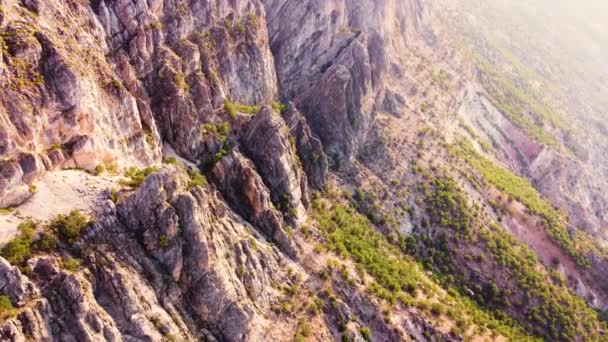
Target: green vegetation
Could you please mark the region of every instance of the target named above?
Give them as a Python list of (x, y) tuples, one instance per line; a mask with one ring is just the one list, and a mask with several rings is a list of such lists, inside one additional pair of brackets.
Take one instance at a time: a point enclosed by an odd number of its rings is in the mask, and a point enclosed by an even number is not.
[(76, 272), (79, 268), (82, 262), (81, 260), (69, 257), (65, 258), (63, 258), (61, 262), (62, 268), (68, 271), (73, 273)]
[(303, 317), (298, 320), (298, 324), (295, 338), (293, 339), (296, 341), (305, 341), (306, 338), (311, 336), (312, 334), (312, 329), (310, 325)]
[[(520, 321), (522, 325), (535, 334), (548, 337), (552, 340), (574, 340), (578, 337), (588, 340), (597, 340), (600, 328), (597, 313), (586, 305), (584, 301), (572, 293), (568, 288), (553, 284), (549, 274), (540, 270), (536, 255), (499, 226), (493, 223), (476, 227), (475, 216), (478, 211), (469, 206), (463, 193), (454, 180), (443, 177), (437, 177), (427, 186), (422, 186), (431, 227), (438, 227), (453, 233), (442, 232), (430, 239), (419, 239), (424, 245), (420, 247), (419, 253), (424, 254), (426, 261), (440, 271), (447, 283), (456, 283), (472, 288), (477, 295), (476, 300), (481, 304), (497, 310), (505, 310)], [(491, 263), (497, 265), (501, 272), (508, 273), (512, 284), (505, 288), (499, 288), (493, 280), (466, 279), (464, 273), (452, 267), (451, 260), (457, 259), (457, 254), (464, 255), (466, 250), (479, 250), (488, 259), (485, 264)], [(409, 250), (412, 246), (401, 246)], [(498, 316), (504, 313), (497, 311)], [(482, 258), (476, 262), (483, 262)]]
[(190, 88), (189, 84), (187, 83), (185, 75), (183, 73), (179, 72), (173, 78), (173, 80), (177, 87), (185, 92), (188, 92)]
[(159, 236), (158, 241), (158, 245), (161, 249), (165, 249), (168, 248), (169, 244), (169, 240), (166, 235), (163, 234)]
[(203, 175), (199, 172), (195, 170), (189, 170), (188, 173), (189, 177), (188, 190), (190, 190), (195, 187), (197, 186), (204, 187), (207, 183), (207, 181), (204, 175)]
[(158, 167), (147, 167), (143, 169), (139, 169), (132, 167), (126, 170), (124, 175), (130, 179), (120, 181), (120, 185), (128, 186), (132, 188), (138, 188), (144, 180), (148, 176), (158, 171)]
[[(571, 131), (570, 127), (564, 119), (554, 111), (547, 106), (540, 103), (527, 93), (506, 78), (503, 73), (497, 70), (488, 62), (480, 58), (475, 58), (481, 72), (481, 83), (490, 95), (490, 99), (497, 108), (514, 124), (522, 129), (530, 136), (540, 142), (553, 147), (557, 147), (558, 143), (554, 136), (552, 135), (543, 128), (543, 123), (548, 122), (565, 132)], [(536, 118), (532, 117), (528, 114), (529, 110)]]
[(49, 228), (55, 233), (56, 233), (61, 240), (69, 245), (75, 244), (80, 238), (82, 231), (90, 222), (79, 210), (73, 210), (67, 215), (59, 215), (49, 223)]
[(104, 165), (102, 164), (100, 164), (96, 166), (93, 172), (94, 175), (98, 176), (104, 173), (105, 171), (106, 170)]
[(180, 168), (183, 168), (184, 166), (176, 157), (172, 156), (171, 157), (167, 157), (163, 159), (163, 163), (176, 166)]
[(362, 327), (359, 331), (364, 340), (369, 341), (371, 341), (371, 330), (367, 327)]
[(0, 319), (5, 319), (10, 317), (14, 317), (16, 315), (17, 311), (13, 306), (11, 299), (8, 296), (4, 295), (0, 295)]
[[(376, 280), (368, 285), (368, 291), (378, 297), (393, 303), (399, 301), (405, 305), (417, 307), (430, 318), (432, 317), (430, 301), (424, 298), (437, 298), (435, 309), (446, 313), (451, 319), (462, 322), (461, 327), (475, 326), (481, 331), (488, 328), (495, 333), (519, 341), (535, 340), (525, 334), (515, 321), (503, 316), (499, 318), (489, 311), (480, 309), (478, 305), (454, 291), (443, 292), (438, 285), (429, 279), (414, 260), (389, 243), (384, 236), (377, 232), (366, 218), (358, 213), (351, 207), (324, 199), (316, 198), (312, 204), (312, 215), (324, 235), (327, 248), (342, 257), (351, 257), (358, 266), (363, 268)], [(463, 328), (457, 328), (459, 333), (464, 333)]]
[(41, 232), (36, 240), (35, 237), (39, 222), (29, 219), (20, 224), (17, 228), (18, 232), (17, 236), (6, 244), (0, 251), (0, 255), (12, 264), (15, 265), (22, 265), (31, 257), (32, 253), (39, 251), (43, 251), (47, 252), (56, 249), (57, 245), (57, 241), (52, 235), (47, 232)]
[(122, 84), (118, 79), (114, 78), (113, 77), (109, 83), (109, 85), (113, 87), (116, 91), (119, 91), (121, 89), (122, 85)]
[(421, 104), (420, 110), (422, 113), (426, 113), (432, 106), (429, 102), (425, 101)]
[(224, 103), (224, 107), (225, 111), (229, 114), (232, 119), (236, 119), (237, 113), (241, 113), (251, 115), (255, 114), (261, 110), (261, 106), (248, 105), (237, 103), (232, 102), (225, 98)]
[(449, 147), (451, 153), (462, 158), (482, 175), (485, 180), (509, 196), (525, 205), (530, 213), (537, 215), (542, 218), (542, 222), (549, 236), (583, 267), (591, 266), (586, 256), (592, 251), (600, 255), (604, 254), (601, 247), (595, 245), (591, 238), (582, 231), (577, 231), (576, 240), (571, 237), (566, 226), (565, 219), (562, 214), (543, 198), (527, 179), (518, 176), (506, 169), (498, 166), (489, 160), (478, 154), (470, 144), (464, 141), (460, 142)]
[(274, 101), (276, 102), (272, 102), (272, 108), (275, 112), (280, 114), (284, 112), (287, 108), (288, 107), (280, 102)]
[(101, 165), (106, 173), (110, 175), (117, 175), (119, 170), (118, 171), (118, 166), (113, 162), (107, 162), (102, 165)]
[(295, 207), (294, 207), (291, 195), (287, 193), (285, 193), (280, 196), (278, 207), (278, 208), (283, 214), (283, 215), (286, 220), (291, 220), (296, 218), (298, 214), (297, 208)]
[(259, 25), (259, 20), (257, 15), (254, 11), (250, 11), (248, 14), (247, 18), (248, 20), (248, 24), (254, 31), (257, 30), (257, 29)]
[(14, 208), (8, 207), (10, 208), (0, 208), (0, 215), (8, 215), (13, 213), (14, 212)]
[(225, 143), (231, 131), (231, 125), (227, 122), (221, 124), (217, 124), (207, 123), (200, 127), (200, 133), (203, 137), (209, 134), (219, 137), (222, 142)]
[(0, 251), (0, 255), (3, 257), (13, 265), (20, 265), (29, 258), (32, 252), (31, 247), (37, 226), (37, 222), (30, 220), (26, 220), (17, 227), (18, 233), (16, 237), (8, 242)]

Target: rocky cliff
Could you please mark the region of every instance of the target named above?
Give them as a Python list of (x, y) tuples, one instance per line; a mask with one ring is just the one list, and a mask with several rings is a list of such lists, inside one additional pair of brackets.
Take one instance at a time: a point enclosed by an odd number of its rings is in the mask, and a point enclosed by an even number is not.
[[(442, 16), (441, 7), (417, 0), (304, 0), (114, 0), (70, 1), (0, 0), (0, 84), (0, 216), (0, 232), (13, 239), (0, 250), (0, 339), (14, 341), (276, 341), (527, 340), (602, 340), (607, 329), (598, 312), (608, 309), (608, 251), (588, 232), (601, 234), (606, 200), (596, 179), (574, 177), (589, 170), (579, 153), (569, 154), (565, 135), (546, 136), (559, 130), (549, 122), (532, 129), (500, 103), (510, 88), (458, 45)], [(87, 214), (61, 212), (51, 221), (30, 208), (45, 205), (45, 197), (36, 196), (38, 179), (67, 169), (91, 173), (91, 178), (107, 175), (102, 192), (82, 182), (83, 192), (100, 199)], [(513, 95), (509, 100), (532, 113), (539, 107)], [(19, 213), (27, 204), (31, 219)]]

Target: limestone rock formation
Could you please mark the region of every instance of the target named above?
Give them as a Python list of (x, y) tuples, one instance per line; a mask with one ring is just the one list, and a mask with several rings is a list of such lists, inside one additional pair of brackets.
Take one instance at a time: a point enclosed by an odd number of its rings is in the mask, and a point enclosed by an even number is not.
[(282, 114), (286, 123), (290, 129), (291, 135), (295, 140), (295, 144), (298, 155), (303, 165), (303, 168), (306, 173), (310, 186), (315, 189), (321, 189), (325, 184), (328, 172), (328, 161), (323, 149), (322, 143), (312, 132), (307, 122), (303, 116), (296, 108), (294, 104), (290, 103), (288, 107)]
[(267, 236), (277, 243), (281, 250), (294, 258), (297, 253), (290, 238), (285, 234), (283, 217), (273, 205), (270, 192), (259, 175), (255, 172), (255, 166), (237, 150), (233, 150), (230, 154), (216, 163), (211, 172), (212, 178), (214, 182), (235, 210), (261, 229)]
[(241, 136), (242, 145), (247, 155), (253, 160), (266, 184), (270, 190), (272, 199), (276, 206), (281, 209), (285, 218), (294, 225), (299, 225), (305, 218), (305, 206), (308, 202), (308, 181), (300, 166), (301, 164), (297, 152), (297, 146), (291, 143), (290, 136), (290, 131), (279, 113), (275, 113), (268, 107), (263, 107), (247, 125)]
[[(0, 341), (242, 341), (341, 340), (364, 341), (446, 341), (500, 339), (596, 340), (607, 330), (596, 311), (608, 308), (608, 254), (605, 247), (607, 206), (603, 148), (589, 149), (593, 141), (603, 141), (604, 125), (583, 138), (545, 121), (535, 103), (518, 106), (516, 93), (500, 106), (504, 90), (492, 89), (481, 64), (455, 45), (447, 16), (465, 21), (438, 1), (406, 0), (113, 0), (75, 1), (0, 0), (0, 233), (16, 239), (0, 255), (0, 319)], [(49, 222), (50, 216), (28, 219), (18, 208), (37, 190), (36, 183), (44, 173), (75, 168), (107, 176), (85, 228)], [(506, 76), (495, 83), (502, 87), (518, 69), (506, 56), (490, 74)], [(513, 84), (531, 93), (543, 82), (524, 80)], [(75, 229), (73, 242), (62, 238), (62, 229)], [(56, 244), (38, 245), (42, 236), (58, 238)], [(489, 49), (493, 58), (502, 51)]]
[(375, 113), (375, 108), (383, 102), (388, 85), (387, 79), (391, 74), (392, 52), (407, 48), (409, 38), (415, 35), (422, 17), (422, 7), (418, 1), (357, 1), (335, 2), (319, 1), (263, 0), (267, 11), (271, 48), (274, 53), (280, 87), (283, 97), (292, 100), (306, 115), (313, 129), (324, 142), (327, 154), (338, 165), (348, 161), (357, 151), (369, 129)]

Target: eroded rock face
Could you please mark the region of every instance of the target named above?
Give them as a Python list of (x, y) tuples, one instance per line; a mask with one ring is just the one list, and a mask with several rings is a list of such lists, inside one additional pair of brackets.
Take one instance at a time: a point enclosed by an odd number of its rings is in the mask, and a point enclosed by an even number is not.
[(116, 59), (120, 58), (120, 66), (124, 65), (122, 80), (129, 79), (127, 86), (135, 92), (142, 95), (144, 103), (150, 106), (163, 137), (181, 155), (192, 160), (202, 159), (209, 156), (200, 135), (200, 125), (217, 119), (215, 111), (223, 106), (224, 99), (247, 104), (268, 104), (277, 96), (277, 87), (272, 56), (268, 46), (263, 6), (256, 0), (240, 0), (235, 2), (215, 1), (203, 1), (187, 5), (177, 0), (155, 1), (140, 1), (100, 1), (95, 9), (108, 38), (110, 50), (118, 51)]
[(328, 162), (327, 157), (324, 152), (322, 144), (320, 140), (314, 136), (305, 119), (302, 114), (298, 111), (293, 103), (290, 103), (287, 108), (282, 114), (288, 127), (290, 128), (291, 136), (295, 138), (295, 144), (297, 148), (297, 152), (307, 176), (310, 186), (315, 189), (322, 189), (326, 182), (328, 174)]
[[(287, 259), (264, 242), (256, 243), (250, 226), (223, 204), (210, 188), (197, 187), (188, 191), (188, 175), (176, 168), (167, 168), (147, 179), (136, 193), (123, 201), (116, 207), (109, 200), (106, 209), (72, 251), (82, 258), (84, 270), (75, 274), (62, 270), (60, 260), (53, 256), (29, 259), (33, 282), (0, 258), (0, 290), (23, 308), (17, 316), (6, 321), (0, 331), (1, 337), (16, 340), (31, 336), (36, 340), (161, 340), (169, 337), (179, 340), (205, 340), (254, 341), (263, 340), (271, 323), (271, 304), (276, 301), (279, 293), (273, 288), (272, 283), (284, 283), (282, 267)], [(274, 331), (279, 335), (282, 328), (279, 324)]]
[(12, 302), (19, 306), (23, 306), (28, 301), (39, 295), (39, 289), (34, 284), (30, 282), (28, 278), (22, 274), (18, 268), (10, 265), (4, 258), (0, 257), (0, 292), (4, 295), (9, 296)]
[(299, 165), (300, 161), (296, 151), (297, 147), (290, 142), (290, 131), (279, 113), (275, 113), (268, 107), (264, 107), (246, 126), (240, 140), (247, 155), (252, 159), (264, 181), (270, 191), (273, 203), (283, 212), (284, 216), (291, 224), (298, 225), (306, 218), (304, 205), (308, 203), (308, 183), (305, 175)]
[[(99, 164), (114, 163), (119, 166), (142, 165), (151, 163), (160, 159), (159, 138), (154, 122), (145, 119), (144, 109), (137, 106), (137, 94), (132, 94), (121, 87), (110, 61), (105, 56), (108, 50), (103, 31), (88, 7), (82, 4), (71, 7), (63, 3), (28, 1), (23, 6), (17, 1), (3, 2), (3, 16), (0, 29), (7, 48), (3, 53), (2, 73), (0, 81), (4, 90), (0, 98), (0, 117), (3, 123), (0, 128), (0, 159), (22, 169), (0, 176), (1, 207), (18, 204), (28, 196), (22, 189), (33, 182), (40, 173), (57, 168), (75, 167), (92, 170)], [(59, 152), (62, 158), (56, 158)]]
[(211, 171), (212, 178), (226, 199), (238, 213), (251, 222), (275, 242), (283, 252), (292, 257), (296, 257), (297, 253), (291, 240), (283, 229), (283, 217), (275, 208), (272, 202), (270, 192), (259, 175), (255, 172), (255, 167), (251, 161), (247, 159), (237, 150), (233, 150), (230, 154), (217, 162)]
[(376, 108), (382, 106), (390, 76), (389, 67), (398, 54), (391, 53), (406, 48), (411, 37), (415, 35), (422, 17), (422, 7), (418, 1), (384, 1), (352, 0), (342, 2), (318, 1), (265, 0), (271, 45), (275, 60), (282, 95), (291, 100), (305, 113), (313, 129), (324, 142), (328, 156), (339, 166), (355, 155), (370, 127)]

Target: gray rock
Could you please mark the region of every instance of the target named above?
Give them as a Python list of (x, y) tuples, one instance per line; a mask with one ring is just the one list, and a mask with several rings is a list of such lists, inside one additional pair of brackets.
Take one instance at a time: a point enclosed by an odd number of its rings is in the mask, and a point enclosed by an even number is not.
[(275, 242), (284, 253), (295, 258), (297, 254), (292, 242), (283, 229), (283, 220), (281, 215), (272, 204), (270, 192), (255, 170), (255, 166), (236, 149), (227, 156), (217, 162), (211, 171), (211, 175), (214, 182), (234, 209)]
[(298, 155), (302, 163), (311, 187), (318, 190), (324, 188), (328, 174), (328, 162), (327, 157), (324, 152), (322, 144), (320, 140), (314, 136), (302, 114), (298, 111), (293, 103), (290, 103), (287, 108), (282, 114), (291, 132), (291, 136), (295, 137)]
[(306, 175), (301, 170), (295, 144), (291, 145), (289, 135), (290, 131), (280, 115), (274, 112), (268, 107), (263, 107), (246, 126), (240, 140), (246, 154), (253, 160), (265, 184), (269, 188), (273, 203), (282, 211), (285, 218), (290, 224), (297, 225), (302, 222), (305, 217), (304, 203), (308, 202), (308, 193)]
[(4, 258), (0, 257), (0, 293), (9, 296), (14, 306), (23, 306), (27, 301), (31, 300), (39, 294), (39, 289), (25, 276), (21, 274), (19, 268), (11, 266)]

